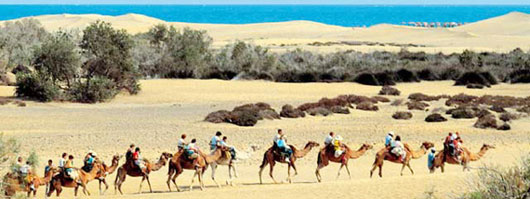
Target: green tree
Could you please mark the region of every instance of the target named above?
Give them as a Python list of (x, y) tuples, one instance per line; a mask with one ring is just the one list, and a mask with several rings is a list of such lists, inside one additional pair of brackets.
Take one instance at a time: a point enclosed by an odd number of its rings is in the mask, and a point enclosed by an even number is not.
[(79, 70), (80, 66), (80, 56), (76, 45), (72, 39), (70, 34), (66, 32), (58, 32), (53, 35), (49, 36), (47, 40), (42, 45), (42, 46), (36, 49), (33, 64), (36, 70), (45, 73), (50, 76), (54, 84), (65, 81), (67, 86), (69, 87)]
[(91, 24), (83, 30), (83, 35), (80, 46), (83, 51), (83, 53), (88, 60), (83, 64), (84, 73), (85, 89), (90, 88), (91, 79), (95, 77), (101, 77), (111, 80), (116, 90), (126, 89), (132, 94), (139, 92), (139, 86), (137, 81), (138, 77), (138, 72), (136, 67), (134, 66), (131, 54), (131, 50), (134, 44), (129, 34), (124, 30), (115, 30), (110, 23), (99, 21), (96, 22)]

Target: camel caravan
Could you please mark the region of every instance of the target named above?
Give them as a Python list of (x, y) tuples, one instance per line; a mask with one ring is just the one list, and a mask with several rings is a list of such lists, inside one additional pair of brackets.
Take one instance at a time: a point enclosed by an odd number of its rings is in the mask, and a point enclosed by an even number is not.
[[(91, 181), (97, 180), (99, 184), (99, 192), (102, 196), (109, 188), (106, 177), (116, 172), (114, 183), (115, 193), (123, 194), (121, 188), (127, 177), (141, 177), (138, 193), (142, 193), (142, 185), (147, 181), (149, 192), (153, 192), (149, 178), (149, 174), (160, 170), (167, 165), (168, 169), (167, 187), (171, 193), (173, 184), (178, 192), (182, 191), (176, 183), (176, 178), (186, 170), (194, 172), (189, 188), (190, 192), (197, 177), (200, 189), (204, 189), (204, 173), (211, 167), (211, 179), (220, 189), (221, 185), (216, 180), (216, 171), (219, 166), (227, 166), (229, 178), (225, 181), (227, 185), (234, 185), (234, 178), (238, 177), (235, 164), (238, 160), (238, 153), (234, 146), (228, 144), (228, 138), (217, 131), (210, 141), (210, 152), (206, 153), (196, 146), (197, 140), (193, 139), (188, 143), (186, 139), (186, 134), (182, 134), (178, 142), (178, 150), (174, 153), (162, 152), (157, 160), (151, 161), (141, 157), (141, 150), (132, 143), (125, 154), (125, 163), (119, 163), (123, 155), (114, 155), (111, 160), (111, 165), (107, 165), (94, 151), (89, 151), (83, 160), (84, 166), (80, 168), (74, 167), (74, 156), (63, 153), (56, 167), (51, 159), (45, 168), (44, 177), (39, 177), (32, 169), (28, 160), (25, 164), (20, 156), (12, 170), (5, 175), (2, 183), (7, 198), (14, 196), (17, 192), (26, 193), (28, 197), (36, 197), (38, 187), (46, 186), (46, 196), (50, 197), (54, 192), (58, 198), (64, 188), (73, 188), (76, 197), (80, 187), (85, 195), (91, 195), (86, 185)], [(331, 131), (325, 138), (323, 148), (317, 142), (309, 141), (301, 148), (297, 148), (293, 145), (287, 144), (286, 136), (280, 128), (273, 140), (272, 146), (264, 152), (262, 163), (259, 167), (259, 183), (263, 184), (262, 175), (263, 171), (268, 164), (269, 168), (269, 175), (274, 183), (278, 183), (274, 177), (273, 172), (276, 163), (287, 164), (287, 182), (292, 183), (292, 178), (299, 173), (295, 164), (297, 159), (304, 158), (313, 148), (318, 148), (317, 165), (315, 173), (318, 182), (322, 182), (321, 170), (331, 162), (340, 164), (336, 178), (340, 178), (341, 170), (345, 168), (350, 179), (351, 175), (348, 165), (349, 160), (358, 159), (367, 153), (374, 145), (366, 143), (356, 150), (343, 143), (342, 137)], [(416, 151), (409, 144), (401, 142), (401, 137), (390, 131), (385, 138), (385, 147), (376, 152), (374, 162), (370, 171), (370, 178), (378, 168), (378, 175), (382, 178), (382, 166), (385, 161), (401, 164), (401, 176), (406, 166), (413, 175), (414, 173), (409, 161), (420, 158), (428, 153), (428, 170), (433, 174), (438, 167), (444, 172), (445, 163), (450, 164), (461, 165), (464, 171), (470, 171), (469, 163), (481, 159), (489, 149), (494, 149), (492, 145), (484, 144), (478, 153), (473, 153), (467, 148), (462, 146), (463, 141), (458, 132), (448, 134), (443, 143), (444, 148), (436, 153), (433, 142), (424, 141)], [(294, 171), (294, 175), (291, 175), (291, 167)]]

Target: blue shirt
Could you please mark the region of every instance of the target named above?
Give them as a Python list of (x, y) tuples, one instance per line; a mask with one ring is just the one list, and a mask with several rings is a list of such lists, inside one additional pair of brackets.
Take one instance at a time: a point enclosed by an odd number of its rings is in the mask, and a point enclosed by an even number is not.
[(392, 146), (393, 144), (393, 140), (392, 136), (388, 135), (387, 135), (385, 139), (385, 146)]
[(429, 168), (433, 166), (434, 161), (435, 157), (435, 154), (433, 153), (429, 153), (428, 158), (428, 166)]
[(211, 149), (212, 150), (214, 150), (217, 146), (218, 141), (219, 143), (219, 138), (218, 136), (214, 136), (214, 138), (213, 136), (210, 143)]
[(87, 164), (92, 164), (94, 161), (94, 159), (91, 155), (87, 160)]

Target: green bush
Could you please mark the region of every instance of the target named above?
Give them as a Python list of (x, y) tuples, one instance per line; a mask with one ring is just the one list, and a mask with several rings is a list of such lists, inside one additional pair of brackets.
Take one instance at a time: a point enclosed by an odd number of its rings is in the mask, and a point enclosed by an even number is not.
[(32, 73), (19, 73), (16, 77), (17, 81), (16, 86), (16, 96), (19, 97), (26, 98), (43, 102), (47, 102), (60, 99), (61, 93), (60, 88), (56, 85), (49, 79), (48, 79), (41, 74), (34, 72)]
[(118, 92), (115, 88), (114, 82), (104, 77), (95, 77), (85, 82), (78, 82), (74, 83), (68, 93), (71, 101), (86, 103), (104, 102), (108, 100), (113, 98)]

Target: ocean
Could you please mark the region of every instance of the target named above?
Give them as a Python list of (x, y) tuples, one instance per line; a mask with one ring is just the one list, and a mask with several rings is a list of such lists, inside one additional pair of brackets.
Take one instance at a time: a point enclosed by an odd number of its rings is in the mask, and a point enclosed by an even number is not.
[(52, 14), (99, 14), (116, 16), (131, 13), (146, 15), (167, 21), (178, 22), (229, 24), (239, 24), (288, 21), (295, 20), (308, 20), (327, 24), (351, 27), (358, 26), (369, 26), (382, 23), (399, 24), (403, 22), (456, 22), (465, 23), (473, 22), (509, 13), (514, 11), (530, 13), (530, 5), (511, 6), (445, 6), (439, 5), (435, 6), (403, 5), (398, 6), (390, 5), (203, 5), (81, 5), (0, 5), (0, 20), (16, 19), (22, 17)]

